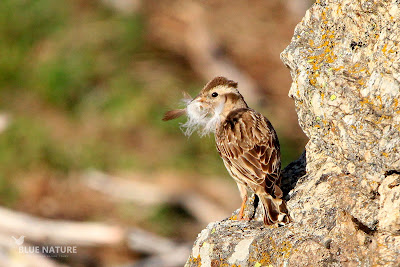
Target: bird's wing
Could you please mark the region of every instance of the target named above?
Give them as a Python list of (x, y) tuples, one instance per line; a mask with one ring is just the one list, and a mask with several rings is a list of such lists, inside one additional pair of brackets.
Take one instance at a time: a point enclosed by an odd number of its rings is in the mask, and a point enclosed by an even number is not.
[(278, 139), (276, 133), (271, 124), (264, 116), (248, 108), (233, 111), (227, 117), (216, 136), (217, 142), (217, 148), (225, 162), (232, 168), (231, 172), (238, 177), (235, 178), (243, 181), (250, 186), (264, 186), (268, 193), (273, 193), (277, 196), (282, 195), (278, 186), (280, 177), (280, 151)]

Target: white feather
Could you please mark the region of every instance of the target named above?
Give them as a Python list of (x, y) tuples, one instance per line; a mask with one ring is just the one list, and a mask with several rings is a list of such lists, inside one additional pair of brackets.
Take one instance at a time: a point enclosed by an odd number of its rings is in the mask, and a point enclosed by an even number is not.
[(210, 133), (215, 131), (217, 125), (220, 121), (220, 115), (223, 110), (224, 105), (223, 101), (215, 110), (206, 109), (202, 107), (202, 103), (196, 100), (189, 102), (186, 108), (188, 120), (183, 124), (181, 124), (181, 128), (186, 136), (190, 136), (193, 132), (198, 131), (199, 135), (202, 137)]

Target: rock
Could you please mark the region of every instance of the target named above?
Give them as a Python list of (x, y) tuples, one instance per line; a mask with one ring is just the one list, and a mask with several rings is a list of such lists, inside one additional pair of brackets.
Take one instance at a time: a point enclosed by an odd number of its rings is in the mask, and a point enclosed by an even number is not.
[(400, 14), (399, 3), (395, 1), (361, 1), (361, 3), (350, 1), (317, 1), (296, 28), (292, 42), (281, 55), (282, 60), (291, 70), (293, 82), (289, 94), (295, 101), (300, 124), (310, 140), (307, 146), (309, 170), (317, 169), (319, 164), (327, 157), (341, 169), (355, 175), (366, 175), (369, 181), (382, 182), (384, 170), (400, 169), (399, 151), (400, 145), (400, 55), (399, 34)]
[(386, 231), (395, 235), (400, 235), (400, 174), (395, 174), (387, 177), (382, 183), (379, 187), (378, 190), (380, 196), (380, 207), (378, 217), (379, 215), (379, 230)]
[[(290, 228), (277, 228), (273, 226), (264, 226), (261, 221), (253, 221), (249, 222), (224, 220), (222, 221), (209, 224), (199, 235), (186, 266), (258, 266), (266, 266), (271, 263), (271, 257), (281, 258), (280, 264), (284, 264), (290, 254), (291, 248), (291, 241), (294, 235)], [(272, 232), (279, 233), (279, 239), (273, 239)]]
[[(290, 69), (293, 82), (288, 95), (294, 99), (300, 126), (309, 138), (303, 158), (291, 164), (284, 171), (283, 191), (288, 192), (287, 203), (293, 222), (283, 227), (263, 226), (258, 220), (258, 211), (250, 222), (239, 222), (231, 219), (209, 224), (198, 238), (186, 266), (316, 266), (400, 266), (400, 53), (400, 1), (382, 1), (318, 0), (308, 11), (296, 28), (292, 41), (281, 55), (281, 59)], [(247, 204), (251, 210), (253, 201)]]

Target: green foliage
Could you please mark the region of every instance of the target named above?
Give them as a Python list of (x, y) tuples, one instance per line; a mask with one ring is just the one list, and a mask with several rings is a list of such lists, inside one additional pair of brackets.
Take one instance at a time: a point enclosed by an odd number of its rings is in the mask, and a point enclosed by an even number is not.
[[(141, 21), (139, 17), (125, 18), (105, 17), (107, 18), (97, 17), (94, 20), (103, 20), (100, 22), (96, 22), (86, 28), (80, 29), (70, 29), (65, 36), (59, 37), (58, 51), (42, 62), (39, 62), (32, 70), (32, 88), (40, 93), (43, 98), (57, 106), (73, 110), (81, 101), (91, 94), (95, 94), (106, 84), (117, 76), (125, 79), (131, 75), (129, 72), (129, 65), (132, 55), (139, 50), (142, 41), (141, 36)], [(75, 39), (75, 35), (84, 35), (79, 39)]]
[(0, 58), (0, 87), (18, 86), (23, 82), (27, 71), (26, 66), (29, 59), (30, 53), (33, 47), (44, 38), (59, 29), (65, 21), (68, 10), (68, 6), (64, 1), (41, 0), (30, 1), (20, 0), (2, 0), (0, 3), (0, 50), (2, 54)]
[(162, 235), (168, 236), (172, 236), (172, 235), (176, 238), (179, 231), (183, 231), (182, 230), (187, 222), (188, 223), (193, 219), (182, 207), (170, 205), (161, 205), (154, 209), (153, 213), (150, 217), (150, 224), (156, 231)]
[(16, 0), (2, 0), (0, 4), (0, 50), (3, 56), (0, 57), (0, 86), (4, 89), (13, 90), (22, 88), (38, 93), (40, 97), (56, 106), (72, 110), (77, 106), (82, 98), (91, 93), (95, 92), (102, 83), (114, 75), (122, 72), (128, 77), (127, 69), (132, 59), (132, 55), (140, 50), (142, 46), (142, 32), (143, 26), (142, 19), (138, 16), (123, 16), (117, 15), (112, 12), (106, 12), (102, 6), (95, 6), (95, 12), (84, 14), (83, 18), (75, 18), (70, 4), (66, 1), (38, 0), (34, 1)]
[[(113, 133), (130, 127), (125, 126), (135, 121), (124, 121), (124, 129), (119, 128), (123, 118), (132, 118), (132, 104), (135, 100), (135, 96), (142, 90), (140, 84), (133, 76), (130, 69), (133, 56), (140, 52), (143, 46), (142, 32), (143, 24), (140, 15), (122, 16), (104, 8), (101, 4), (93, 4), (89, 10), (77, 10), (71, 2), (65, 1), (39, 0), (32, 1), (18, 0), (2, 0), (0, 4), (0, 73), (0, 108), (12, 114), (12, 122), (5, 132), (0, 133), (0, 173), (4, 175), (4, 183), (0, 183), (0, 190), (8, 188), (7, 184), (19, 173), (40, 169), (48, 170), (62, 176), (74, 171), (93, 167), (103, 170), (113, 170), (123, 167), (134, 166), (136, 157), (127, 151), (123, 142), (112, 143), (115, 140), (105, 140), (97, 131)], [(65, 126), (44, 123), (48, 115), (48, 105), (52, 106), (49, 110), (55, 109), (60, 116), (67, 116), (64, 121), (73, 124), (78, 124), (86, 119), (86, 115), (91, 111), (89, 118), (96, 123), (104, 116), (106, 126), (99, 126), (92, 139), (78, 132), (78, 137), (70, 140), (58, 139), (52, 132)], [(36, 108), (31, 110), (33, 104)]]
[(302, 142), (301, 140), (298, 140), (284, 136), (280, 136), (281, 153), (282, 165), (282, 169), (288, 165), (290, 163), (298, 159), (302, 153), (304, 149), (304, 146), (301, 146)]
[(0, 196), (1, 194), (0, 203), (2, 205), (12, 205), (17, 200), (18, 196), (18, 191), (15, 185), (8, 179), (7, 179), (2, 175), (0, 175)]
[(71, 165), (71, 160), (59, 144), (56, 144), (55, 141), (50, 138), (48, 131), (44, 128), (39, 123), (26, 118), (14, 118), (13, 121), (6, 131), (0, 134), (0, 173), (11, 175), (20, 170), (26, 171), (31, 169), (38, 168), (45, 165), (55, 170), (66, 171)]

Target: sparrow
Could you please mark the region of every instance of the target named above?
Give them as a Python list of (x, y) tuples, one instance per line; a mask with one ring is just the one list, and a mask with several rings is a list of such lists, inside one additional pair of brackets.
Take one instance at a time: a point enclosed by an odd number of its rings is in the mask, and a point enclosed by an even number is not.
[(238, 216), (238, 220), (248, 220), (243, 218), (244, 209), (248, 196), (248, 190), (253, 191), (258, 197), (262, 207), (264, 224), (271, 225), (276, 223), (285, 224), (290, 221), (285, 203), (282, 197), (283, 193), (279, 186), (281, 181), (281, 168), (280, 147), (277, 135), (272, 125), (268, 119), (248, 106), (238, 89), (238, 83), (223, 77), (216, 77), (207, 83), (197, 96), (192, 99), (185, 95), (186, 108), (173, 110), (165, 113), (163, 120), (166, 121), (174, 119), (186, 114), (188, 119), (181, 126), (185, 134), (189, 136), (196, 131), (202, 136), (214, 133), (217, 149), (227, 170), (236, 182), (241, 196), (242, 202)]

